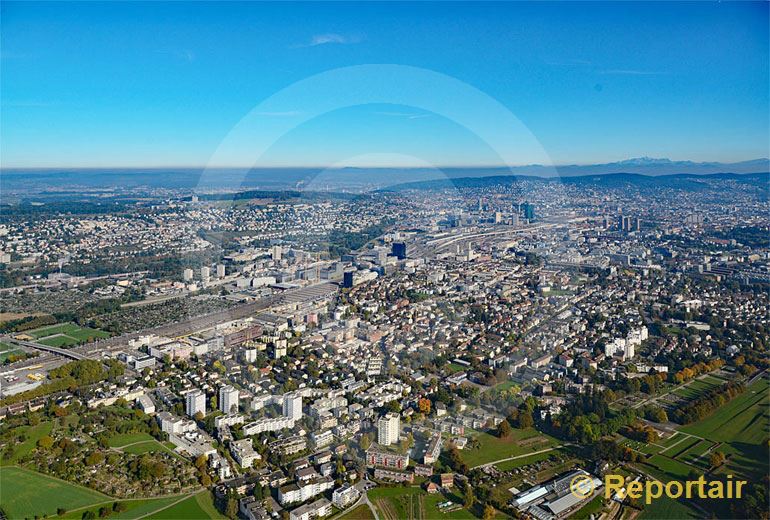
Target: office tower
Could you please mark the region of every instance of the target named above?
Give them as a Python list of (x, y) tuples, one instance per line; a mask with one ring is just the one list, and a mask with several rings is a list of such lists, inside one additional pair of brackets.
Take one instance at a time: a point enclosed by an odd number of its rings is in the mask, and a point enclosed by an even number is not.
[(400, 260), (403, 260), (407, 258), (407, 247), (406, 243), (402, 242), (394, 242), (392, 245), (392, 255), (396, 257)]
[(194, 417), (199, 412), (206, 414), (206, 409), (205, 394), (201, 391), (196, 389), (187, 394), (186, 399), (186, 412), (190, 417)]
[(535, 220), (535, 206), (526, 201), (522, 206), (523, 217), (527, 220), (531, 221)]
[(295, 393), (288, 393), (283, 395), (283, 415), (286, 417), (297, 420), (302, 417), (302, 395)]
[(280, 245), (276, 245), (271, 248), (271, 259), (274, 261), (280, 261), (282, 258), (283, 251), (281, 246)]
[(187, 268), (183, 270), (183, 281), (188, 282), (192, 281), (193, 277), (193, 270), (189, 268)]
[(224, 278), (226, 273), (224, 264), (218, 264), (216, 268), (216, 272), (217, 278)]
[(378, 438), (378, 442), (380, 445), (387, 446), (397, 442), (399, 438), (400, 422), (400, 417), (398, 413), (391, 412), (380, 418), (377, 424)]
[(219, 393), (219, 409), (225, 413), (233, 413), (238, 411), (239, 403), (239, 391), (231, 386), (227, 385), (220, 388)]
[(354, 272), (352, 271), (346, 271), (343, 275), (343, 287), (346, 288), (352, 288), (354, 285)]

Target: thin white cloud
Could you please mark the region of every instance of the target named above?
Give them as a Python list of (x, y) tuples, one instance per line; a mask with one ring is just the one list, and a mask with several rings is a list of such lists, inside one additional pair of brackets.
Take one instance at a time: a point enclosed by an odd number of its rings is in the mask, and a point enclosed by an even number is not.
[(297, 45), (294, 47), (312, 47), (331, 44), (352, 44), (359, 43), (362, 39), (360, 36), (344, 35), (336, 33), (325, 33), (323, 34), (314, 35), (309, 42)]

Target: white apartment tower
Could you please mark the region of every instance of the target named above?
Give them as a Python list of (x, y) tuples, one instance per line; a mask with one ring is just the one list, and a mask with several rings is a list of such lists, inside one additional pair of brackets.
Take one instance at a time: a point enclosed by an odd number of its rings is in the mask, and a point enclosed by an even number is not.
[(210, 268), (207, 266), (202, 266), (200, 270), (201, 280), (205, 283), (209, 282), (210, 280)]
[(297, 393), (288, 393), (283, 395), (283, 414), (285, 417), (297, 420), (302, 417), (302, 396)]
[(194, 390), (186, 395), (186, 412), (190, 417), (194, 417), (199, 412), (206, 414), (206, 409), (205, 394), (199, 390)]
[(224, 278), (226, 273), (224, 264), (218, 264), (216, 268), (216, 272), (217, 278)]
[(183, 270), (183, 278), (184, 282), (188, 282), (192, 281), (194, 274), (192, 269), (188, 268), (187, 268)]
[(398, 442), (400, 427), (400, 415), (394, 412), (391, 412), (380, 418), (377, 424), (378, 438), (378, 442), (380, 445), (387, 446)]
[(220, 388), (219, 393), (219, 409), (226, 414), (236, 412), (238, 411), (239, 403), (239, 391), (231, 386), (227, 385)]

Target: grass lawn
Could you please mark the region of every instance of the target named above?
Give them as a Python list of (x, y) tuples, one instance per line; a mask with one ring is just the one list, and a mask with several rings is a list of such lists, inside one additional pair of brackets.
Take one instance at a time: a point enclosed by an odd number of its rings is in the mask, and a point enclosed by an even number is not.
[(681, 502), (664, 496), (653, 501), (650, 505), (646, 505), (638, 518), (646, 520), (677, 520), (696, 519), (701, 517), (702, 515), (692, 508)]
[(558, 444), (557, 440), (532, 428), (525, 429), (513, 429), (511, 435), (507, 438), (501, 439), (486, 432), (470, 433), (478, 439), (480, 446), (475, 449), (467, 447), (461, 452), (463, 460), (471, 467), (506, 458), (530, 453), (552, 447)]
[(187, 520), (210, 519), (222, 520), (226, 518), (218, 512), (214, 506), (210, 491), (204, 490), (179, 502), (172, 506), (153, 513), (145, 518), (157, 520)]
[(747, 388), (745, 392), (701, 421), (681, 427), (681, 431), (701, 436), (711, 441), (724, 443), (717, 449), (728, 456), (728, 463), (722, 468), (724, 473), (740, 474), (750, 478), (761, 478), (768, 473), (768, 448), (767, 441), (770, 430), (770, 382), (763, 377)]
[(26, 437), (26, 440), (16, 445), (13, 455), (11, 459), (2, 461), (3, 464), (11, 464), (15, 462), (20, 458), (30, 454), (35, 449), (37, 441), (44, 436), (49, 435), (52, 430), (53, 424), (50, 420), (31, 427), (27, 426), (18, 428), (18, 432), (23, 432)]
[(707, 378), (694, 380), (685, 386), (673, 392), (674, 394), (691, 400), (697, 398), (711, 388), (724, 384), (724, 382), (714, 378), (705, 377)]
[(142, 432), (136, 433), (117, 434), (109, 438), (108, 443), (109, 446), (115, 448), (120, 448), (127, 445), (137, 443), (139, 442), (154, 441), (155, 439), (147, 433)]
[(596, 496), (572, 515), (570, 517), (571, 520), (588, 520), (592, 514), (598, 517), (598, 513), (603, 509), (604, 501), (603, 492)]
[(507, 381), (505, 381), (494, 386), (495, 389), (500, 391), (504, 390), (508, 390), (514, 387), (518, 387), (518, 384), (511, 380)]
[(86, 511), (92, 511), (98, 518), (99, 509), (104, 506), (112, 507), (115, 502), (120, 502), (125, 506), (126, 510), (119, 513), (112, 513), (109, 518), (120, 520), (132, 520), (140, 518), (145, 515), (166, 507), (180, 499), (180, 497), (166, 497), (159, 498), (128, 500), (119, 500), (117, 499), (74, 510), (69, 510), (63, 515), (55, 517), (64, 520), (80, 520)]
[(0, 471), (0, 503), (10, 519), (14, 519), (47, 515), (55, 515), (58, 507), (69, 509), (79, 508), (110, 500), (110, 497), (89, 489), (73, 484), (36, 472), (16, 467), (2, 467)]
[(531, 464), (540, 461), (548, 459), (551, 456), (560, 450), (555, 450), (549, 452), (537, 454), (516, 459), (502, 462), (495, 465), (496, 468), (502, 471), (506, 471)]
[(365, 504), (363, 504), (348, 511), (338, 518), (341, 520), (374, 520), (374, 516), (370, 508)]

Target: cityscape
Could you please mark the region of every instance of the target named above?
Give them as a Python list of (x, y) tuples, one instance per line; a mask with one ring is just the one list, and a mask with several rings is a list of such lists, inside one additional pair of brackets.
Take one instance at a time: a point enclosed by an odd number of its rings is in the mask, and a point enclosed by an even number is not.
[[(0, 519), (150, 519), (337, 520), (532, 519), (537, 520), (770, 519), (770, 152), (768, 144), (768, 4), (711, 4), (576, 4), (598, 18), (589, 22), (571, 6), (557, 16), (553, 4), (394, 4), (390, 15), (381, 4), (204, 3), (42, 4), (3, 2), (2, 169), (0, 173)], [(466, 145), (431, 112), (400, 111), (403, 98), (373, 101), (378, 112), (365, 115), (328, 101), (328, 113), (354, 111), (317, 127), (290, 121), (301, 111), (267, 112), (253, 99), (258, 124), (241, 134), (239, 124), (216, 146), (184, 137), (208, 108), (184, 102), (186, 114), (165, 106), (180, 141), (136, 124), (129, 111), (154, 111), (141, 98), (161, 86), (184, 65), (213, 76), (220, 68), (201, 51), (152, 51), (141, 62), (148, 72), (129, 87), (136, 97), (101, 105), (104, 93), (61, 74), (56, 56), (75, 45), (68, 67), (93, 66), (96, 89), (109, 89), (109, 67), (133, 67), (131, 49), (146, 46), (141, 27), (151, 27), (160, 47), (184, 43), (188, 29), (216, 49), (247, 45), (252, 18), (287, 29), (286, 34), (264, 33), (291, 53), (346, 52), (379, 44), (377, 31), (421, 23), (436, 38), (463, 22), (492, 31), (518, 24), (526, 33), (539, 34), (541, 17), (550, 17), (566, 32), (597, 31), (602, 18), (637, 29), (622, 50), (658, 55), (637, 17), (677, 24), (682, 10), (693, 18), (691, 30), (706, 41), (718, 27), (720, 49), (752, 49), (744, 68), (719, 88), (741, 83), (740, 122), (724, 119), (724, 141), (714, 149), (708, 129), (688, 128), (690, 142), (640, 127), (575, 137), (576, 146), (595, 146), (593, 160), (564, 158), (557, 131), (521, 115), (554, 161), (537, 163), (539, 149), (521, 150), (521, 163), (488, 163), (477, 144)], [(91, 127), (66, 109), (18, 97), (40, 74), (17, 62), (45, 49), (54, 56), (41, 63), (62, 86), (45, 86), (65, 105), (69, 88), (82, 93), (77, 110), (114, 118), (118, 129)], [(649, 90), (681, 95), (673, 72), (608, 68), (593, 73), (590, 95), (616, 95), (612, 81), (663, 81)], [(485, 71), (483, 50), (517, 37), (513, 29), (498, 36), (484, 35), (467, 50), (440, 47)], [(672, 37), (672, 52), (730, 68), (735, 60), (706, 46), (699, 50)], [(274, 124), (286, 132), (264, 156), (249, 155), (261, 140), (248, 133)], [(54, 41), (30, 43), (25, 35), (48, 27), (69, 34), (56, 50)], [(315, 28), (335, 15), (368, 31), (332, 33)], [(666, 160), (634, 154), (643, 143), (655, 155), (664, 141), (683, 149)], [(426, 160), (401, 165), (391, 150), (413, 156), (411, 146), (425, 146)], [(378, 63), (420, 42), (410, 37), (369, 61)], [(197, 147), (218, 158), (245, 143), (228, 163), (199, 161)], [(536, 36), (537, 43), (520, 51), (527, 58), (554, 44), (551, 36)], [(103, 65), (101, 53), (126, 52), (124, 65)], [(336, 55), (315, 57), (341, 67), (361, 64)], [(289, 87), (282, 93), (311, 113), (309, 102)], [(436, 99), (458, 87), (448, 80), (435, 86)], [(560, 47), (570, 70), (585, 66)], [(488, 129), (471, 118), (466, 126), (483, 137)], [(443, 118), (465, 117), (448, 101)], [(52, 111), (46, 125), (28, 111)], [(85, 27), (95, 30), (73, 41), (70, 32)], [(341, 89), (366, 89), (352, 77)], [(345, 146), (344, 160), (323, 162)], [(101, 38), (128, 26), (134, 34)], [(112, 146), (124, 137), (125, 150), (111, 154)], [(510, 104), (494, 113), (507, 122)]]

